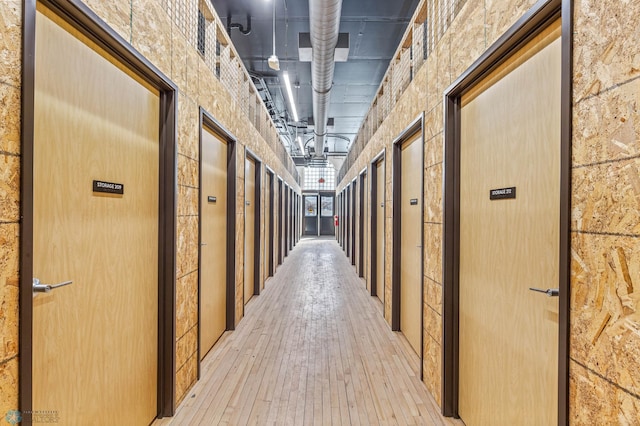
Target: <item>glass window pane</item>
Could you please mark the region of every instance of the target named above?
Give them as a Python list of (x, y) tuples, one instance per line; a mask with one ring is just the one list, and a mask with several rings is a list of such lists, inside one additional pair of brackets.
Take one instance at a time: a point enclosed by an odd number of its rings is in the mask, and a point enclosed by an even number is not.
[(328, 217), (332, 217), (334, 214), (333, 206), (334, 198), (332, 197), (328, 197), (322, 196), (321, 199), (321, 216)]
[(317, 216), (317, 197), (315, 196), (308, 196), (310, 197), (305, 196), (305, 216), (308, 217), (313, 217)]

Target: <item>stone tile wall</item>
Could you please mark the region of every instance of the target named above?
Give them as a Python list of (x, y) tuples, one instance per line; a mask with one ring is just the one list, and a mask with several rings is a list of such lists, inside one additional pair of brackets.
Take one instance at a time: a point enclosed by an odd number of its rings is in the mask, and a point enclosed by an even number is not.
[(21, 38), (22, 2), (18, 0), (0, 1), (0, 81), (0, 415), (4, 417), (6, 411), (18, 409), (18, 350), (19, 246), (20, 191), (20, 165), (21, 61)]
[[(195, 46), (196, 17), (199, 0), (117, 0), (111, 1), (87, 0), (86, 4), (102, 19), (178, 86), (178, 181), (176, 327), (176, 400), (180, 402), (197, 379), (197, 316), (198, 218), (199, 106), (203, 107), (237, 138), (237, 198), (240, 206), (244, 193), (244, 150), (247, 146), (268, 166), (299, 192), (299, 187), (292, 173), (295, 169), (280, 143), (273, 124), (265, 121), (260, 132), (227, 90), (220, 83)], [(0, 414), (18, 407), (18, 295), (20, 147), (22, 0), (5, 0), (0, 3), (0, 180)], [(243, 209), (238, 209), (236, 259), (242, 259), (244, 219)], [(241, 299), (243, 280), (241, 262), (237, 262), (236, 285)], [(242, 303), (236, 307), (236, 322), (242, 318)], [(269, 116), (261, 105), (260, 116)]]
[[(640, 54), (637, 46), (640, 35), (640, 5), (636, 2), (599, 2), (595, 0), (576, 0), (574, 18), (574, 89), (571, 245), (571, 320), (570, 413), (572, 424), (626, 424), (636, 424), (640, 414), (640, 293), (637, 289), (640, 283)], [(390, 154), (392, 140), (423, 110), (425, 115), (425, 218), (425, 278), (424, 380), (427, 387), (440, 404), (441, 386), (442, 300), (442, 256), (443, 94), (449, 84), (463, 72), (507, 29), (536, 2), (529, 0), (501, 0), (489, 2), (467, 1), (401, 98), (364, 147), (350, 154), (352, 162), (338, 186), (338, 192), (385, 146)], [(385, 317), (390, 320), (391, 214), (392, 194), (390, 190), (391, 158), (387, 155), (386, 290)]]

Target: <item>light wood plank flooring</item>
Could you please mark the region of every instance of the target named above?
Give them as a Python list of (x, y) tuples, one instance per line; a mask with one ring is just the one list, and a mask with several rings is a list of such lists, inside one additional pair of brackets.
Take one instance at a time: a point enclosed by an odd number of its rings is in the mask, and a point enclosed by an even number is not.
[(201, 378), (178, 408), (175, 417), (155, 421), (155, 425), (406, 425), (454, 425), (462, 422), (440, 417), (438, 408), (419, 378), (419, 359), (401, 334), (393, 332), (383, 318), (381, 302), (367, 294), (364, 284), (334, 239), (302, 239), (273, 277), (267, 281), (266, 289), (247, 304), (245, 315), (235, 331), (225, 333), (203, 361)]

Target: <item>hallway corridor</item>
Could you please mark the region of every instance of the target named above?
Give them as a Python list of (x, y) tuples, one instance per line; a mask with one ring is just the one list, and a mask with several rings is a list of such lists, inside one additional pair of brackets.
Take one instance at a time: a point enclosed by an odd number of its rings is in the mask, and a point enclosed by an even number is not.
[(173, 417), (155, 421), (154, 425), (214, 425), (219, 424), (242, 425), (248, 424), (289, 425), (406, 425), (428, 425), (461, 424), (451, 419), (442, 418), (436, 405), (419, 378), (419, 360), (403, 336), (391, 331), (382, 316), (382, 306), (378, 300), (368, 295), (363, 280), (359, 278), (333, 238), (321, 239), (303, 239), (267, 283), (264, 292), (246, 305), (246, 315), (233, 332), (226, 332), (203, 361), (200, 381), (196, 383)]

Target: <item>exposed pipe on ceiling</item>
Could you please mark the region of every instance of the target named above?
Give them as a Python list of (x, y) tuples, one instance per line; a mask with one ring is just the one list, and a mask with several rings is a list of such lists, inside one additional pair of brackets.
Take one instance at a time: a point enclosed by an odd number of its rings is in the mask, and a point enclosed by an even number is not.
[(310, 34), (312, 50), (312, 63), (313, 113), (315, 126), (314, 130), (315, 138), (315, 157), (323, 157), (324, 145), (327, 134), (327, 128), (328, 110), (335, 66), (334, 57), (339, 34), (342, 0), (309, 0), (310, 22)]
[(239, 23), (232, 23), (232, 16), (230, 12), (227, 18), (227, 30), (230, 35), (233, 28), (237, 28), (243, 35), (248, 35), (250, 34), (252, 29), (251, 24), (251, 15), (249, 14), (246, 15), (247, 24), (247, 28), (245, 29), (243, 25)]

